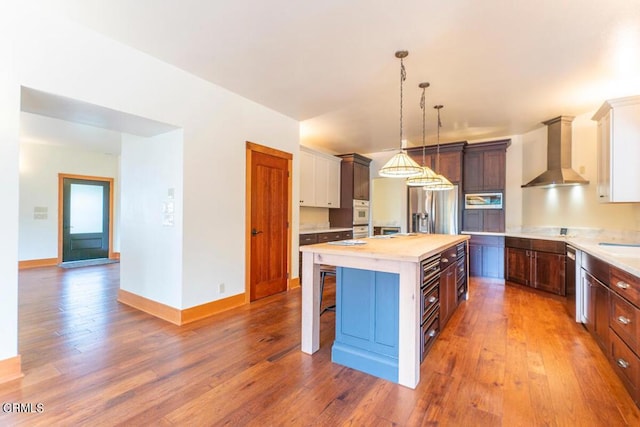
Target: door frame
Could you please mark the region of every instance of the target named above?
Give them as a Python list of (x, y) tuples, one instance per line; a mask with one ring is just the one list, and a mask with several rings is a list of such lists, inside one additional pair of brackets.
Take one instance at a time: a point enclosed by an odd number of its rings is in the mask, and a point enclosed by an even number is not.
[(58, 173), (58, 257), (57, 261), (59, 265), (63, 258), (63, 184), (65, 178), (105, 182), (109, 182), (109, 213), (108, 236), (109, 243), (108, 258), (112, 260), (116, 258), (113, 248), (114, 213), (114, 178), (79, 175), (74, 174)]
[(245, 199), (245, 204), (246, 208), (245, 213), (245, 304), (250, 303), (251, 256), (251, 247), (252, 241), (251, 237), (252, 189), (252, 178), (251, 174), (252, 152), (258, 152), (270, 155), (287, 160), (288, 183), (287, 196), (287, 222), (288, 220), (286, 248), (287, 252), (286, 258), (287, 284), (287, 291), (291, 289), (291, 252), (292, 244), (291, 240), (292, 226), (292, 163), (293, 155), (289, 153), (269, 147), (246, 141), (246, 167), (245, 180), (246, 184)]

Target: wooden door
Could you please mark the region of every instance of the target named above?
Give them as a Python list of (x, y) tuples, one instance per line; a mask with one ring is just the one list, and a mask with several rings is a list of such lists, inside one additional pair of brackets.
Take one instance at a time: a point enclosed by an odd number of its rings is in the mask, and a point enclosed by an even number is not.
[(247, 235), (248, 245), (247, 250), (250, 255), (248, 276), (249, 280), (249, 295), (251, 301), (288, 290), (290, 233), (289, 227), (291, 206), (290, 197), (291, 191), (290, 180), (291, 154), (250, 143), (247, 143), (247, 154), (250, 165), (248, 181), (251, 185), (248, 189), (249, 216)]
[(530, 260), (529, 251), (524, 249), (507, 247), (506, 250), (506, 261), (507, 265), (506, 270), (506, 280), (526, 285), (530, 285)]
[(533, 252), (535, 258), (534, 279), (533, 287), (560, 295), (565, 296), (565, 255), (545, 252)]
[(109, 178), (97, 178), (59, 174), (60, 196), (59, 219), (60, 229), (60, 236), (59, 259), (63, 262), (104, 258), (109, 258), (111, 254), (112, 226), (111, 222), (112, 198), (111, 190), (113, 179)]

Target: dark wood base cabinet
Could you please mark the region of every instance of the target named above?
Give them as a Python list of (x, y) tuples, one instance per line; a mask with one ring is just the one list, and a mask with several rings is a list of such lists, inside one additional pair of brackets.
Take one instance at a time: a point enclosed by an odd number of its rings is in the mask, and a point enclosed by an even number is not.
[(505, 260), (506, 264), (505, 271), (506, 280), (544, 291), (564, 296), (566, 292), (565, 276), (566, 244), (560, 241), (506, 237), (505, 241), (506, 251)]
[(580, 285), (586, 297), (585, 326), (607, 357), (619, 377), (635, 402), (640, 407), (640, 324), (640, 279), (584, 252), (581, 255)]

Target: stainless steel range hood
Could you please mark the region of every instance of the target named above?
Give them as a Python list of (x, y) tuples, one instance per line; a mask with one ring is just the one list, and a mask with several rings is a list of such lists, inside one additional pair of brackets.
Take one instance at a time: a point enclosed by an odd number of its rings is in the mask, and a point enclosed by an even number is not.
[(560, 116), (549, 120), (542, 123), (548, 126), (547, 157), (547, 170), (521, 187), (549, 187), (558, 186), (581, 185), (588, 184), (589, 182), (572, 169), (571, 155), (572, 133), (571, 123), (575, 117), (571, 116)]

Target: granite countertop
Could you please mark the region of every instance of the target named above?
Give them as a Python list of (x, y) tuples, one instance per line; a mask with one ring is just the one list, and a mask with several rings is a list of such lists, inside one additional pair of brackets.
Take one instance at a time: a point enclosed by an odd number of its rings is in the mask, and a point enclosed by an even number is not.
[[(319, 254), (333, 254), (366, 258), (410, 262), (419, 262), (427, 257), (440, 252), (456, 244), (469, 239), (468, 235), (414, 234), (396, 234), (387, 236), (379, 236), (347, 241), (343, 243), (334, 242), (303, 246), (299, 249), (303, 252), (311, 252)], [(351, 242), (356, 244), (347, 245)]]
[[(586, 252), (618, 268), (636, 276), (640, 278), (640, 248), (637, 241), (622, 238), (618, 235), (608, 235), (605, 233), (598, 235), (593, 234), (585, 236), (574, 234), (570, 231), (568, 235), (564, 235), (543, 233), (537, 233), (529, 231), (510, 231), (502, 233), (476, 232), (471, 232), (463, 231), (462, 234), (475, 235), (485, 235), (539, 239), (559, 241), (563, 241), (579, 250)], [(600, 243), (612, 243), (612, 245), (603, 245)]]

